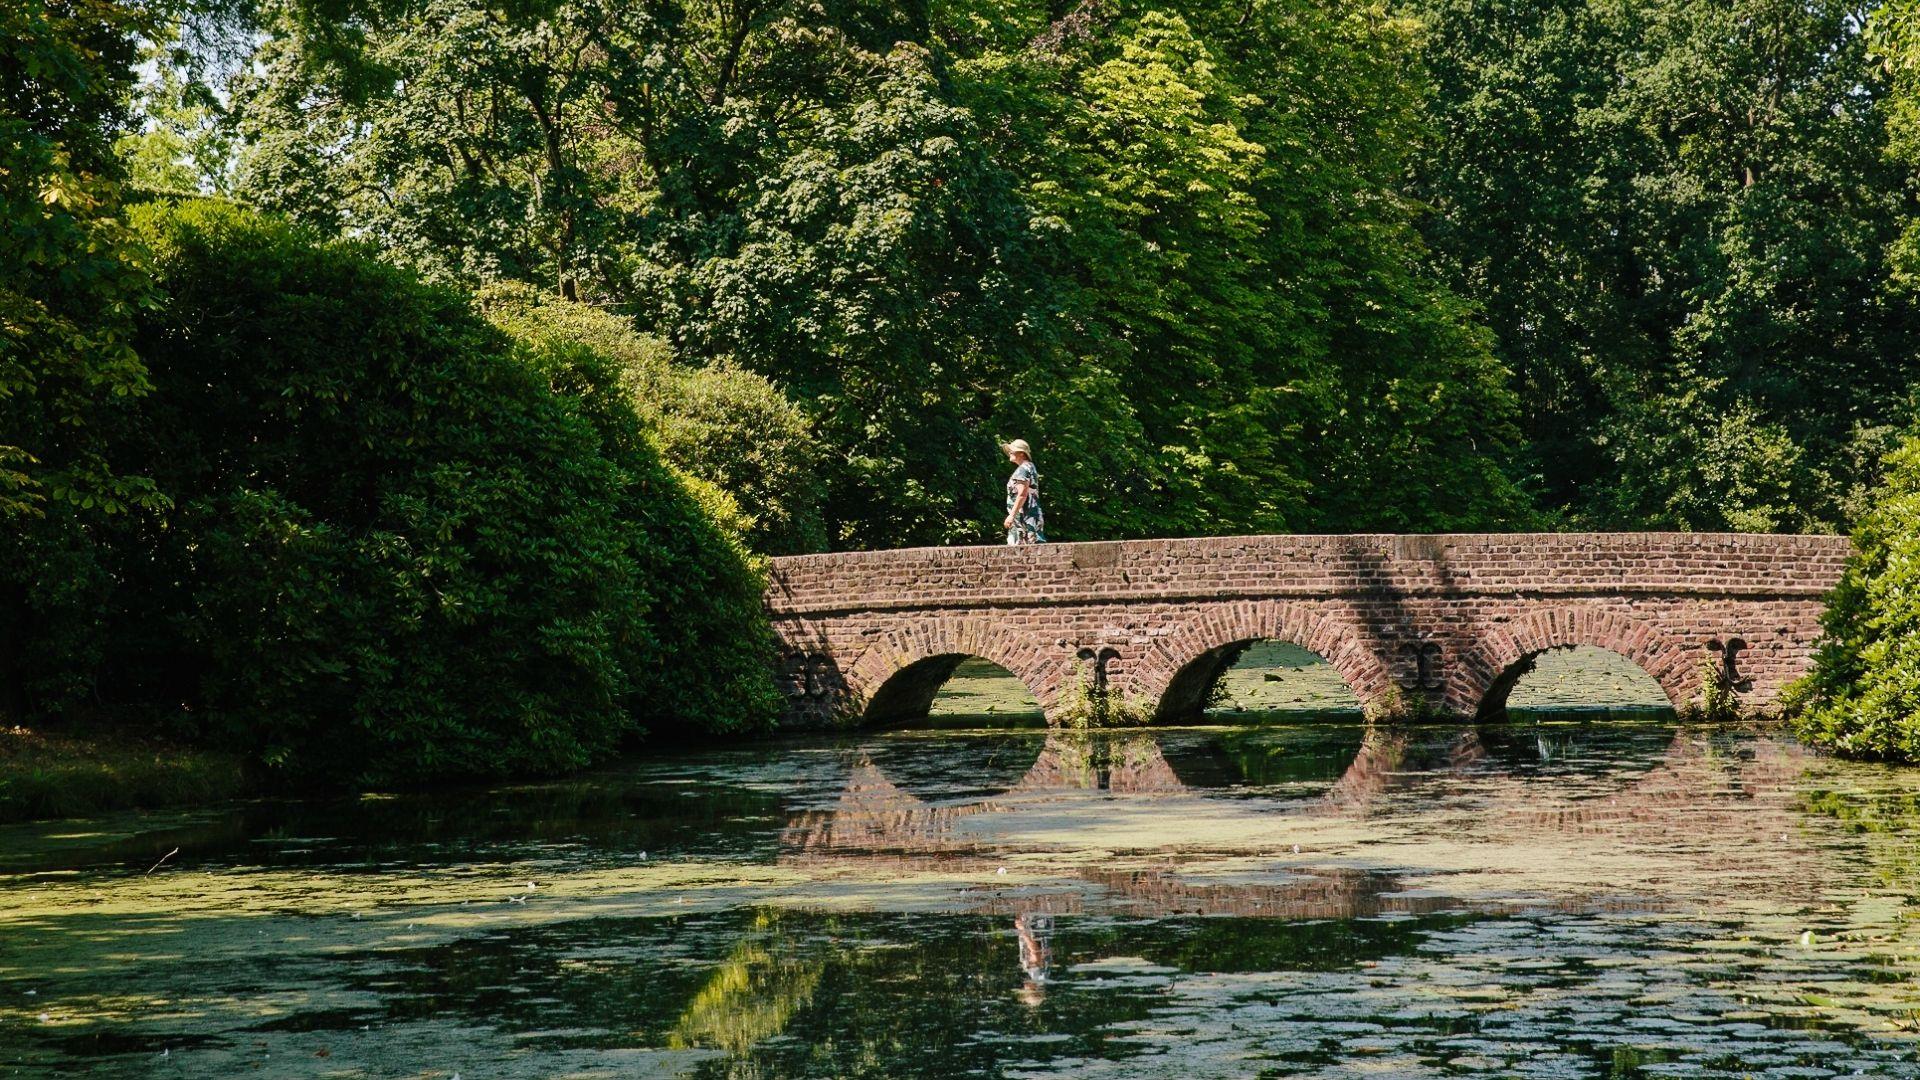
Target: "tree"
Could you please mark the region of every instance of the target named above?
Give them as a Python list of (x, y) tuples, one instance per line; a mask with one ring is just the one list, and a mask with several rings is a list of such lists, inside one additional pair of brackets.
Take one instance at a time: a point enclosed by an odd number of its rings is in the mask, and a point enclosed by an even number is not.
[(84, 697), (99, 646), (98, 600), (110, 586), (94, 550), (91, 527), (129, 509), (155, 509), (165, 502), (136, 464), (127, 472), (110, 469), (103, 442), (120, 411), (150, 388), (145, 368), (130, 345), (133, 317), (152, 300), (151, 287), (118, 214), (117, 168), (109, 146), (126, 121), (122, 100), (129, 86), (136, 39), (154, 24), (148, 7), (112, 0), (53, 0), (0, 6), (0, 714), (23, 717), (70, 705)]
[[(827, 506), (837, 546), (942, 543), (976, 538), (998, 515), (997, 435), (1010, 437), (1064, 385), (1085, 384), (1056, 342), (1029, 212), (985, 151), (972, 114), (945, 99), (927, 53), (904, 44), (875, 62), (876, 85), (868, 96), (847, 105), (816, 110), (798, 147), (775, 160), (697, 257), (682, 262), (663, 244), (637, 272), (647, 307), (694, 353), (726, 355), (777, 380), (811, 408), (824, 440), (833, 449)], [(1053, 427), (1046, 445), (1105, 450), (1110, 432), (1127, 433), (1125, 421), (1107, 421), (1125, 400), (1087, 400), (1084, 427)], [(1097, 506), (1100, 485), (1072, 506)], [(661, 227), (669, 231), (696, 224), (691, 217)]]
[[(1024, 181), (1020, 193), (1051, 221), (1068, 254), (1052, 278), (1072, 285), (1062, 302), (1075, 348), (1097, 356), (1131, 403), (1149, 451), (1127, 498), (1143, 512), (1114, 531), (1152, 534), (1291, 529), (1501, 527), (1527, 521), (1526, 498), (1503, 471), (1515, 435), (1511, 391), (1466, 308), (1426, 275), (1412, 208), (1396, 194), (1420, 88), (1407, 78), (1411, 25), (1368, 8), (1336, 13), (1295, 3), (1255, 3), (1229, 13), (1199, 4), (1179, 13), (1128, 5), (1083, 5), (1050, 27), (1037, 7), (1013, 25), (1049, 27), (1028, 40), (1004, 42), (954, 66), (960, 91)], [(983, 19), (955, 16), (947, 33), (957, 49), (971, 48)]]
[[(374, 237), (395, 257), (451, 281), (519, 280), (624, 306), (694, 364), (731, 361), (777, 379), (805, 403), (835, 454), (826, 461), (835, 540), (951, 540), (978, 521), (989, 471), (977, 465), (955, 478), (956, 462), (992, 459), (974, 378), (948, 378), (988, 346), (967, 343), (950, 311), (1007, 339), (1020, 321), (986, 273), (1007, 244), (990, 233), (1012, 217), (947, 226), (884, 207), (891, 179), (923, 183), (928, 165), (894, 139), (929, 124), (921, 151), (961, 159), (967, 153), (909, 88), (914, 67), (861, 49), (862, 20), (789, 4), (660, 5), (548, 4), (505, 11), (453, 0), (400, 6), (349, 40), (309, 30), (304, 5), (270, 7), (270, 42), (237, 96), (248, 144), (242, 191), (310, 222)], [(822, 178), (852, 187), (807, 204), (803, 190)], [(870, 76), (878, 92), (846, 103)], [(887, 115), (894, 108), (923, 110), (920, 118)], [(954, 197), (932, 202), (970, 213)], [(787, 204), (772, 187), (792, 187)]]
[(1292, 450), (1300, 412), (1286, 394), (1307, 360), (1284, 347), (1268, 289), (1275, 272), (1261, 242), (1268, 221), (1253, 190), (1268, 151), (1245, 136), (1247, 100), (1184, 18), (1150, 10), (1136, 18), (1102, 17), (1038, 51), (1020, 43), (955, 65), (973, 112), (1016, 126), (995, 150), (1021, 175), (1021, 196), (1056, 229), (1063, 251), (1060, 302), (1075, 327), (1073, 348), (1114, 374), (1145, 445), (1123, 497), (1134, 513), (1109, 522), (1120, 530), (1180, 534), (1210, 531), (1209, 522), (1233, 522), (1247, 529), (1280, 530), (1301, 520), (1304, 482)]
[(1911, 379), (1897, 361), (1920, 345), (1912, 306), (1887, 303), (1888, 245), (1898, 236), (1908, 199), (1906, 182), (1885, 159), (1887, 78), (1869, 58), (1854, 6), (1664, 0), (1513, 5), (1475, 0), (1417, 0), (1407, 6), (1429, 25), (1426, 62), (1437, 86), (1428, 111), (1435, 132), (1415, 166), (1413, 192), (1436, 209), (1425, 228), (1447, 280), (1484, 311), (1500, 356), (1517, 376), (1532, 467), (1549, 507), (1602, 527), (1818, 529), (1842, 524), (1854, 493), (1871, 480), (1889, 428), (1906, 423)]
[(236, 81), (238, 127), (250, 146), (243, 158), (238, 190), (257, 204), (337, 229), (348, 225), (398, 258), (437, 278), (468, 283), (499, 278), (535, 282), (573, 300), (582, 296), (583, 282), (605, 273), (614, 216), (588, 172), (584, 152), (591, 133), (629, 121), (624, 109), (648, 91), (632, 42), (654, 25), (650, 5), (562, 0), (500, 8), (466, 0), (429, 0), (365, 13), (375, 24), (335, 19), (298, 1), (262, 3), (259, 17), (269, 33), (250, 69)]
[(136, 38), (151, 20), (142, 6), (106, 0), (53, 0), (49, 3), (9, 5), (0, 14), (0, 236), (0, 520), (15, 528), (23, 515), (46, 513), (50, 503), (78, 509), (114, 511), (157, 498), (148, 484), (107, 470), (95, 442), (102, 411), (147, 389), (145, 372), (127, 341), (131, 319), (150, 293), (115, 209), (117, 167), (110, 149), (113, 133), (123, 121)]
[(114, 152), (124, 169), (128, 186), (138, 192), (157, 194), (232, 194), (236, 134), (224, 103), (214, 87), (226, 72), (252, 51), (243, 45), (247, 23), (227, 0), (183, 0), (185, 13), (143, 46), (138, 69), (142, 77), (131, 92), (132, 110), (138, 126), (115, 139)]
[[(775, 1), (604, 8), (587, 1), (496, 10), (465, 0), (414, 0), (368, 12), (347, 31), (316, 28), (305, 3), (271, 6), (269, 45), (237, 93), (248, 141), (245, 191), (318, 225), (379, 239), (393, 256), (448, 280), (520, 280), (613, 307), (691, 366), (731, 363), (769, 377), (806, 409), (824, 446), (828, 540), (841, 547), (980, 539), (998, 517), (998, 437), (1035, 439), (1060, 538), (1327, 527), (1493, 527), (1526, 519), (1526, 498), (1507, 476), (1513, 399), (1468, 312), (1425, 269), (1412, 206), (1395, 194), (1420, 87), (1407, 77), (1411, 26), (1372, 9), (1332, 14), (1295, 0), (1251, 4), (1243, 19), (1212, 10), (1088, 4), (1057, 20), (1046, 4), (808, 5)], [(1427, 496), (1437, 486), (1460, 494), (1442, 506)]]

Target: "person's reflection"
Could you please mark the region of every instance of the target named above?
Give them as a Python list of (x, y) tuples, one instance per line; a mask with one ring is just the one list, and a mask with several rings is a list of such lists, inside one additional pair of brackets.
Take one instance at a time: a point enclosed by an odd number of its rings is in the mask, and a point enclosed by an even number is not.
[(1050, 941), (1052, 924), (1050, 915), (1022, 911), (1015, 916), (1015, 926), (1019, 947), (1019, 962), (1026, 979), (1017, 994), (1022, 1002), (1031, 1007), (1037, 1007), (1045, 998), (1045, 988), (1052, 960)]

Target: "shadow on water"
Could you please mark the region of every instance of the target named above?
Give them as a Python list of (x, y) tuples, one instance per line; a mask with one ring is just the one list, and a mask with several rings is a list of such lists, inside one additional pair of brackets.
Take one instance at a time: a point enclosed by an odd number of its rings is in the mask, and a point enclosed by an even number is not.
[(1095, 791), (1115, 795), (1152, 793), (1291, 800), (1321, 799), (1358, 783), (1404, 787), (1471, 770), (1544, 778), (1635, 772), (1655, 760), (1676, 732), (1670, 714), (1643, 714), (1627, 724), (1584, 713), (1536, 714), (1501, 725), (1374, 728), (1349, 720), (1312, 720), (1290, 713), (1259, 714), (1253, 724), (1072, 733), (1016, 728), (963, 731), (897, 730), (673, 757), (564, 781), (443, 792), (306, 800), (259, 800), (201, 812), (120, 815), (88, 822), (49, 822), (0, 828), (0, 873), (143, 872), (164, 854), (206, 868), (313, 868), (336, 874), (375, 873), (447, 862), (558, 858), (573, 866), (621, 865), (638, 850), (662, 857), (773, 861), (794, 811), (832, 812), (846, 802), (849, 783), (883, 784), (914, 805), (978, 805), (1008, 796)]
[(777, 794), (748, 788), (634, 782), (614, 773), (574, 781), (458, 791), (308, 800), (257, 800), (202, 813), (121, 815), (99, 822), (99, 830), (58, 822), (0, 828), (0, 873), (31, 873), (99, 868), (147, 869), (157, 857), (175, 848), (197, 864), (210, 867), (323, 867), (332, 873), (374, 873), (399, 867), (438, 864), (454, 858), (511, 860), (562, 847), (622, 860), (636, 850), (692, 854), (736, 854), (758, 842), (763, 855), (771, 856), (769, 825), (778, 821), (784, 803)]

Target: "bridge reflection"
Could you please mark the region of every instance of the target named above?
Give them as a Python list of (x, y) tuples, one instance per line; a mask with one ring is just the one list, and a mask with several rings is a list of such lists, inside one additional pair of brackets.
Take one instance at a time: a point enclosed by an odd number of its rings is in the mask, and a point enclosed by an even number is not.
[[(792, 813), (781, 836), (780, 859), (788, 864), (846, 860), (863, 869), (991, 874), (1007, 859), (1009, 830), (1096, 828), (1105, 817), (1151, 822), (1156, 845), (1145, 867), (1071, 869), (1069, 884), (1058, 888), (979, 889), (972, 910), (996, 914), (1074, 914), (1090, 909), (1133, 915), (1248, 915), (1285, 918), (1335, 918), (1442, 910), (1458, 901), (1404, 888), (1401, 874), (1338, 866), (1305, 866), (1283, 841), (1291, 826), (1383, 823), (1404, 829), (1434, 804), (1472, 805), (1477, 817), (1461, 827), (1558, 842), (1600, 832), (1652, 848), (1715, 831), (1700, 851), (1737, 851), (1766, 869), (1781, 888), (1816, 893), (1815, 883), (1797, 878), (1777, 849), (1798, 820), (1788, 795), (1808, 758), (1791, 742), (1761, 738), (1729, 746), (1724, 737), (1686, 728), (1649, 728), (1628, 737), (1652, 742), (1622, 765), (1579, 745), (1579, 734), (1539, 730), (1376, 726), (1353, 729), (1346, 767), (1311, 780), (1268, 784), (1260, 754), (1233, 754), (1228, 739), (1261, 734), (1259, 729), (1205, 733), (1155, 731), (1048, 735), (1016, 783), (982, 797), (926, 798), (905, 789), (866, 751), (853, 751), (844, 787), (831, 807)], [(1275, 857), (1282, 867), (1262, 866), (1254, 884), (1183, 877), (1182, 863), (1221, 853)], [(1237, 813), (1232, 828), (1259, 834), (1181, 837), (1182, 815)], [(1576, 899), (1583, 909), (1610, 902), (1592, 893)], [(1568, 795), (1569, 768), (1576, 774), (1578, 792)]]
[[(1046, 866), (1046, 848), (1022, 843), (1007, 822), (1086, 822), (1104, 815), (1168, 815), (1170, 842), (1115, 864), (1053, 868), (1043, 884), (961, 886), (962, 910), (1008, 921), (1018, 944), (1017, 996), (1033, 1008), (1044, 1004), (1053, 974), (1055, 917), (1247, 917), (1288, 920), (1336, 920), (1463, 911), (1647, 911), (1668, 905), (1658, 882), (1706, 870), (1729, 882), (1762, 882), (1772, 896), (1818, 901), (1825, 883), (1811, 848), (1788, 843), (1802, 819), (1793, 796), (1810, 756), (1790, 742), (1678, 726), (1610, 727), (1597, 737), (1576, 728), (1481, 727), (1349, 726), (1316, 734), (1243, 728), (1048, 734), (1016, 782), (978, 798), (923, 798), (901, 787), (868, 750), (852, 753), (846, 785), (832, 807), (790, 815), (781, 846), (782, 863), (848, 863), (851, 871), (923, 871), (996, 880), (996, 865)], [(1487, 840), (1488, 864), (1402, 869), (1341, 865), (1272, 841), (1285, 827), (1250, 847), (1236, 839), (1179, 841), (1179, 822), (1221, 803), (1310, 826), (1365, 824), (1370, 836), (1441, 837), (1464, 851)], [(1501, 860), (1517, 841), (1549, 865), (1520, 868), (1512, 894), (1464, 900), (1445, 891), (1449, 873), (1514, 874)], [(1275, 773), (1262, 749), (1298, 751), (1319, 748), (1319, 768)], [(1344, 767), (1326, 767), (1332, 745), (1345, 757)], [(1220, 856), (1232, 858), (1239, 872), (1221, 872)]]
[(971, 849), (971, 842), (956, 836), (956, 827), (964, 818), (1007, 811), (1032, 796), (1073, 792), (1106, 792), (1118, 795), (1173, 794), (1191, 790), (1172, 769), (1156, 736), (1144, 732), (1113, 737), (1048, 734), (1031, 764), (1013, 785), (987, 798), (967, 801), (933, 801), (904, 789), (866, 752), (858, 752), (851, 764), (848, 780), (833, 810), (800, 812), (789, 819), (783, 846), (789, 852), (873, 853), (949, 853)]
[[(1174, 735), (1148, 730), (1113, 733), (1048, 733), (1030, 764), (1011, 785), (979, 799), (929, 798), (895, 779), (870, 749), (854, 753), (845, 787), (832, 810), (803, 811), (789, 819), (784, 846), (791, 852), (944, 853), (966, 849), (969, 842), (955, 832), (964, 818), (1031, 808), (1045, 796), (1079, 792), (1145, 796), (1226, 792), (1249, 787), (1270, 793), (1276, 786), (1323, 787), (1311, 812), (1364, 816), (1384, 792), (1432, 777), (1432, 762), (1440, 759), (1452, 773), (1466, 770), (1486, 755), (1477, 729), (1443, 731), (1371, 726), (1314, 730), (1319, 743), (1292, 761), (1268, 761), (1303, 748), (1278, 733), (1257, 729), (1209, 734), (1182, 746)], [(1311, 768), (1337, 756), (1347, 758), (1344, 769), (1315, 778)], [(1279, 734), (1280, 740), (1263, 744), (1260, 738)]]
[[(849, 880), (907, 880), (914, 871), (937, 876), (938, 906), (989, 918), (995, 942), (963, 946), (998, 972), (996, 985), (1030, 1008), (1045, 1008), (1071, 967), (1088, 959), (1086, 915), (1119, 920), (1206, 915), (1323, 923), (1337, 934), (1337, 920), (1443, 912), (1648, 911), (1672, 903), (1678, 882), (1698, 882), (1732, 896), (1763, 886), (1773, 899), (1815, 906), (1830, 885), (1816, 845), (1793, 843), (1806, 819), (1797, 794), (1812, 759), (1789, 741), (1666, 725), (1609, 725), (1597, 732), (1581, 727), (1491, 725), (1479, 728), (1380, 726), (1300, 732), (1236, 729), (1064, 733), (995, 741), (994, 781), (928, 782), (938, 771), (963, 769), (951, 739), (878, 738), (848, 753), (844, 783), (831, 805), (788, 815), (778, 858), (817, 880), (843, 868)], [(773, 913), (764, 915), (688, 1010), (677, 1036), (685, 1045), (743, 1047), (778, 1032), (817, 994), (835, 992), (826, 965)], [(1074, 829), (1108, 818), (1169, 820), (1153, 848), (1107, 847), (1108, 836)], [(1293, 837), (1339, 835), (1383, 840), (1322, 853), (1292, 848)], [(1482, 878), (1472, 901), (1445, 890), (1462, 871)], [(1006, 864), (1044, 871), (1001, 879), (995, 869)], [(1094, 955), (1128, 958), (1137, 954), (1105, 947)], [(1415, 866), (1437, 848), (1452, 852)], [(1088, 853), (1115, 852), (1093, 866)], [(1518, 866), (1516, 853), (1542, 864)]]

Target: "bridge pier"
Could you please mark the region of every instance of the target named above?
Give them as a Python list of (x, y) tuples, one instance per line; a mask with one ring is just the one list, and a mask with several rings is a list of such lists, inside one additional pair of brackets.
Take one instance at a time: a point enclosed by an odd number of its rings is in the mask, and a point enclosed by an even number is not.
[(773, 560), (767, 604), (783, 649), (779, 669), (791, 726), (893, 722), (918, 716), (960, 660), (974, 655), (997, 663), (1024, 681), (1050, 719), (1059, 720), (1090, 687), (1164, 720), (1190, 719), (1202, 710), (1217, 675), (1251, 642), (1270, 639), (1294, 643), (1326, 659), (1371, 712), (1411, 709), (1461, 717), (1498, 715), (1515, 680), (1545, 650), (1582, 645), (1611, 649), (1643, 667), (1682, 710), (1697, 702), (1710, 672), (1729, 681), (1744, 708), (1766, 712), (1809, 662), (1825, 595), (1839, 578), (1851, 546), (1840, 536), (1597, 534), (1271, 536), (892, 551), (787, 557)]

